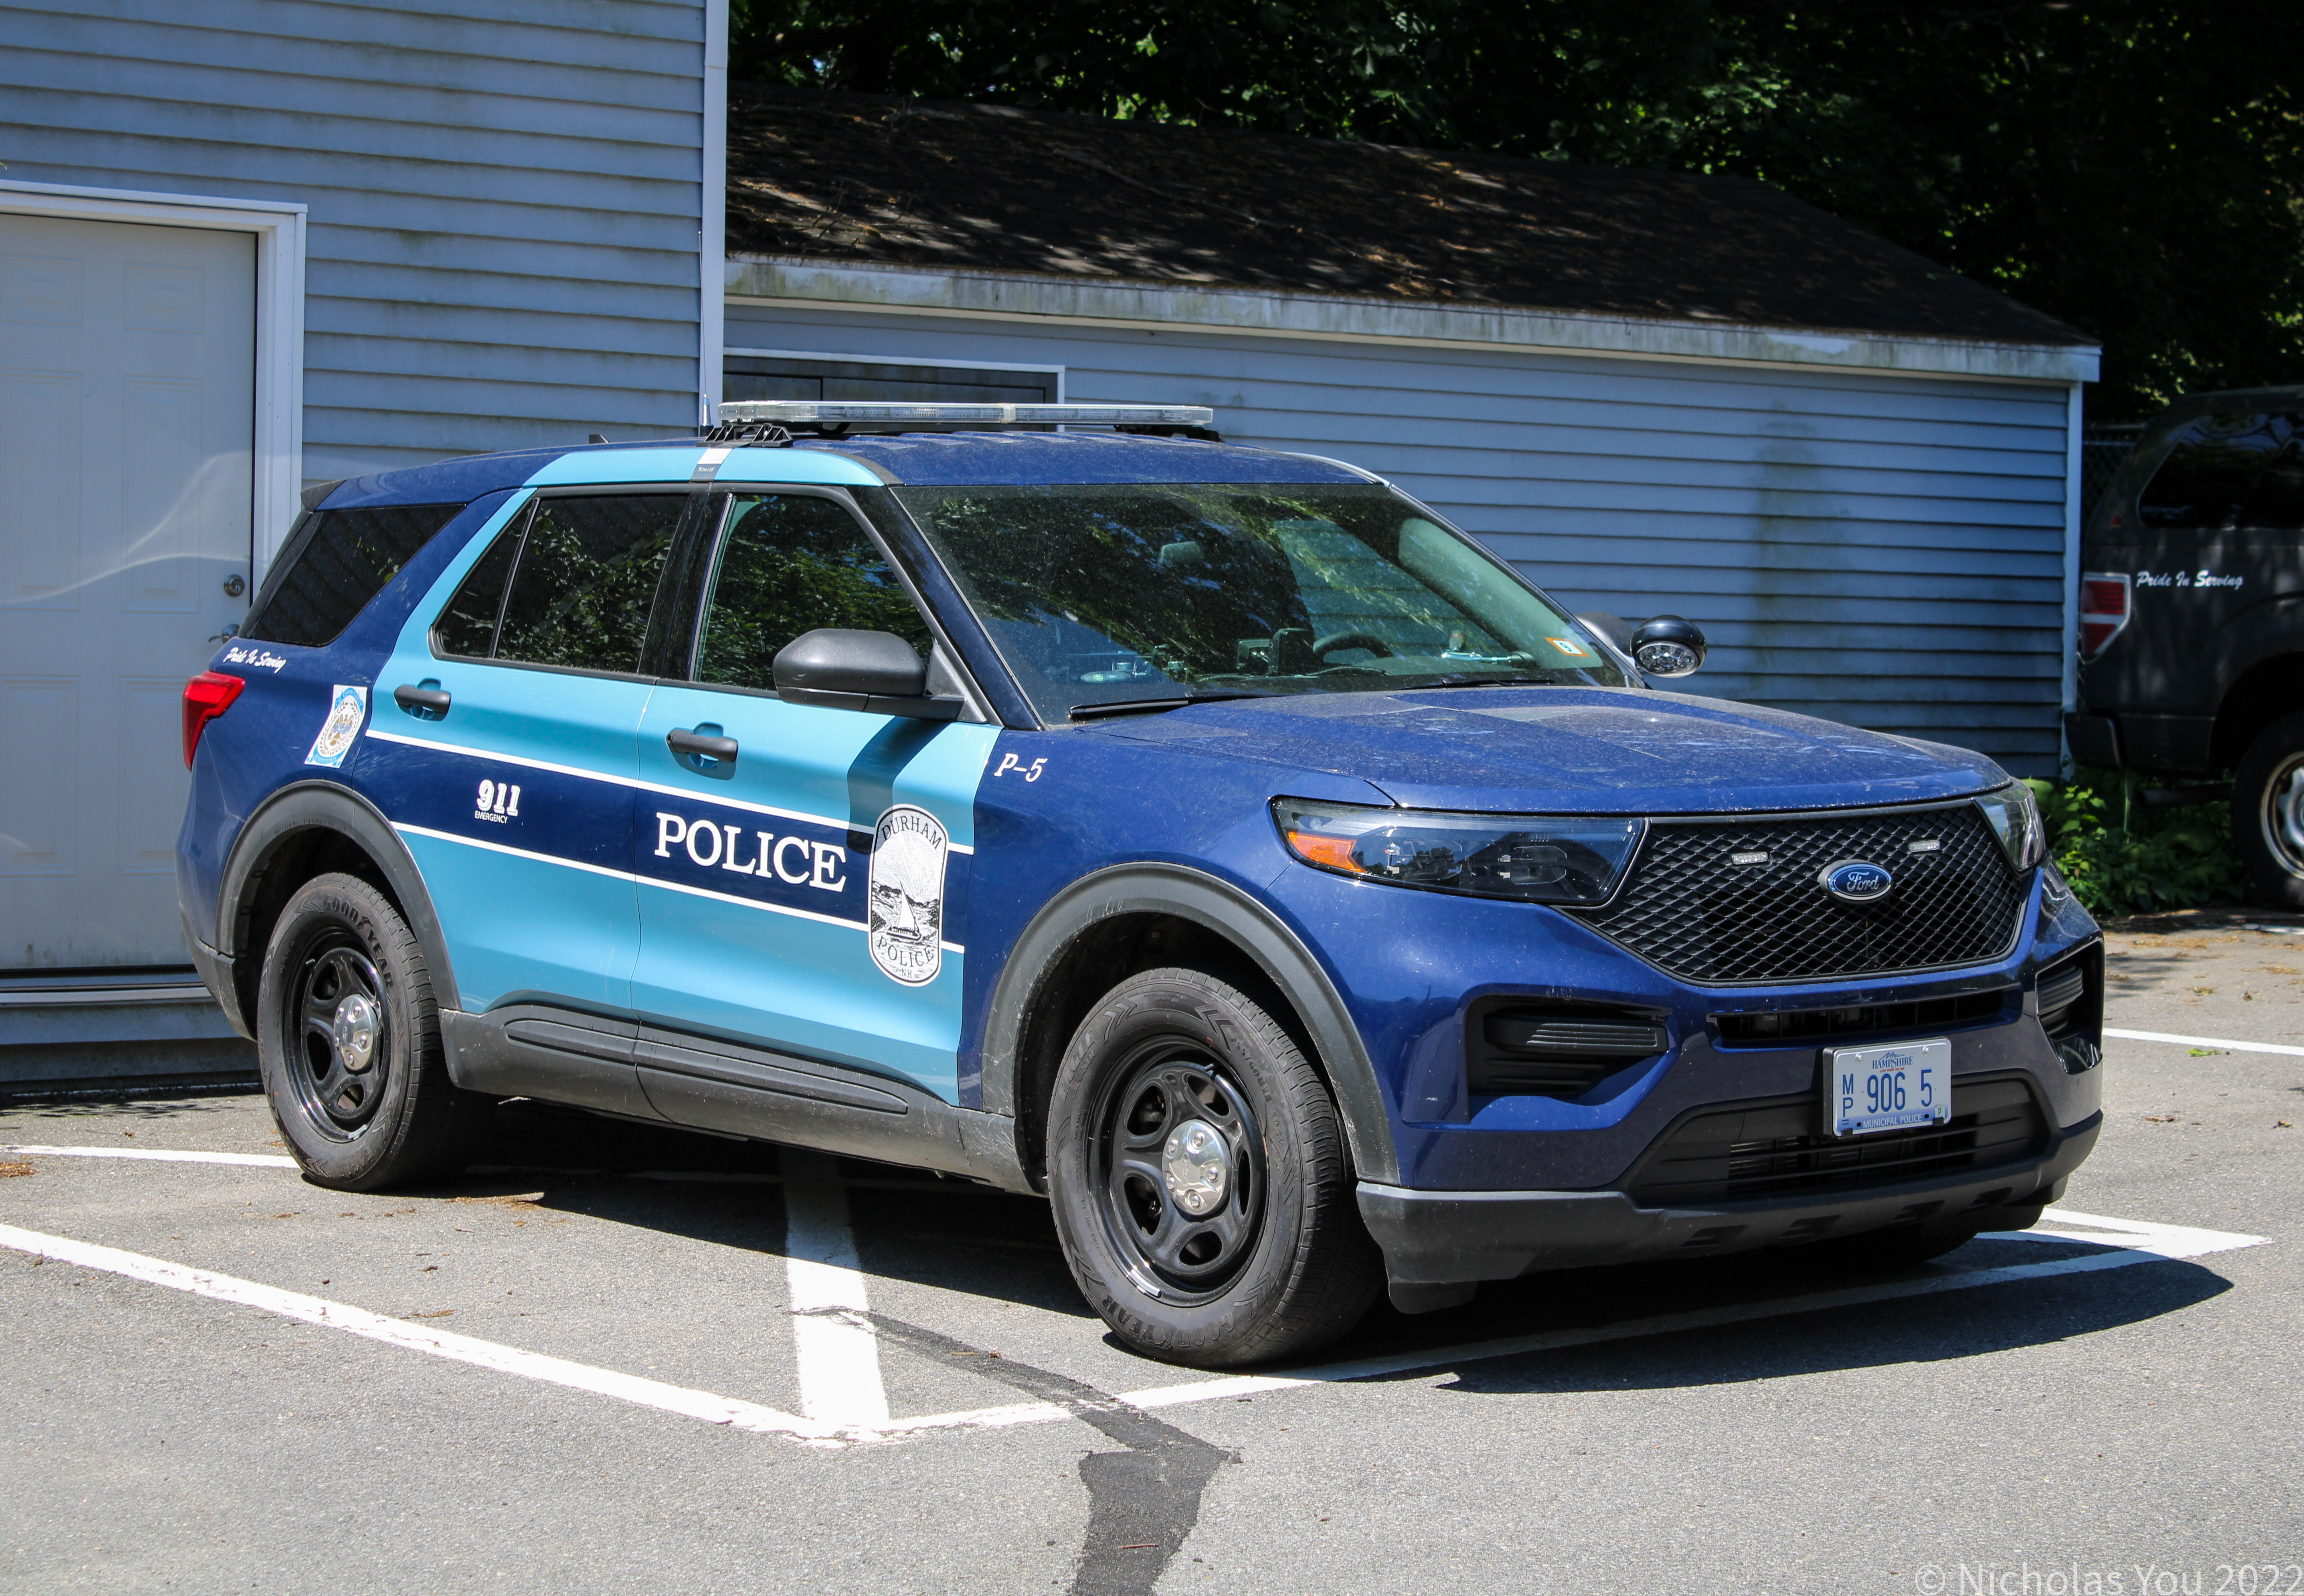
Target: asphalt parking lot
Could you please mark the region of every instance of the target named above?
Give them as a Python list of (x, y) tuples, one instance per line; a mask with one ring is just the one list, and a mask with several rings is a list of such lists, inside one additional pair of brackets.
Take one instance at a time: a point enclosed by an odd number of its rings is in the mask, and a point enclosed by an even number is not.
[(450, 1188), (351, 1197), (303, 1184), (255, 1095), (21, 1106), (0, 1111), (0, 1417), (13, 1438), (0, 1468), (0, 1584), (9, 1590), (1163, 1592), (2304, 1592), (2304, 940), (2210, 915), (2147, 922), (2112, 939), (2113, 1030), (2270, 1044), (2284, 1053), (2115, 1036), (2107, 1043), (2105, 1135), (2048, 1223), (1903, 1274), (1828, 1273), (1795, 1255), (1554, 1276), (1488, 1288), (1470, 1307), (1410, 1320), (1382, 1310), (1317, 1368), (1216, 1377), (1140, 1360), (1110, 1342), (1070, 1285), (1044, 1204), (909, 1173), (508, 1103), (488, 1164)]

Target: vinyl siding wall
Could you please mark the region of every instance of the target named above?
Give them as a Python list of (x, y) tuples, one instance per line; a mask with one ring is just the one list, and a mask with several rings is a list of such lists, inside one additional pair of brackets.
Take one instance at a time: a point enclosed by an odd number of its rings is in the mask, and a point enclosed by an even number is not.
[(1679, 688), (1986, 750), (2019, 774), (2054, 774), (2059, 750), (2068, 390), (2063, 386), (1570, 356), (1554, 357), (1154, 330), (1132, 331), (733, 302), (727, 308), (728, 347), (1063, 365), (1067, 400), (1211, 404), (1227, 440), (1337, 456), (1391, 478), (1473, 532), (1574, 609), (1688, 615), (1715, 645), (1709, 665)]
[(309, 207), (303, 474), (318, 480), (470, 452), (693, 429), (698, 418), (699, 198), (703, 188), (703, 0), (462, 0), (452, 10), (309, 0), (74, 0), (69, 6), (0, 9), (0, 150), (12, 180), (303, 203)]

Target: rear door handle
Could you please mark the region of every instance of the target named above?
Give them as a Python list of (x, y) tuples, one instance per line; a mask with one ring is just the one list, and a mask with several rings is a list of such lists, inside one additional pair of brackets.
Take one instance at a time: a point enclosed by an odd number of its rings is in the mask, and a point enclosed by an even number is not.
[(700, 730), (694, 731), (675, 728), (667, 732), (665, 740), (669, 748), (674, 755), (723, 761), (733, 766), (739, 756), (739, 743), (730, 737), (704, 734)]
[(452, 705), (452, 693), (436, 687), (402, 684), (393, 690), (394, 700), (404, 711), (421, 719), (439, 720), (445, 717)]

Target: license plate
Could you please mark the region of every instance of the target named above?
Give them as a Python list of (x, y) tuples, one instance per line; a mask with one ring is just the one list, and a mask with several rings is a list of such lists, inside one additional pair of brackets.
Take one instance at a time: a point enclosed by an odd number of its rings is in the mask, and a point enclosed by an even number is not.
[(1948, 1040), (1938, 1039), (1872, 1047), (1825, 1049), (1825, 1122), (1834, 1136), (1845, 1137), (1944, 1122), (1949, 1119), (1952, 1049)]

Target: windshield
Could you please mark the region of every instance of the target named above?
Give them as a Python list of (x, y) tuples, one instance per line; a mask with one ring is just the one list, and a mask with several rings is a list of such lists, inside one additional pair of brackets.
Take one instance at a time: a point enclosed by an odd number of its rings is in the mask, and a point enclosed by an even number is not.
[(896, 494), (923, 529), (1046, 722), (1190, 698), (1504, 683), (1627, 686), (1626, 679), (1586, 635), (1495, 560), (1400, 494), (1374, 484), (1309, 486), (1161, 485), (902, 488)]

